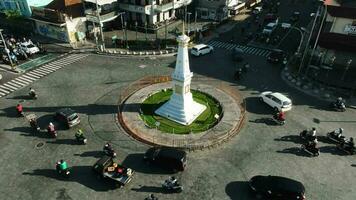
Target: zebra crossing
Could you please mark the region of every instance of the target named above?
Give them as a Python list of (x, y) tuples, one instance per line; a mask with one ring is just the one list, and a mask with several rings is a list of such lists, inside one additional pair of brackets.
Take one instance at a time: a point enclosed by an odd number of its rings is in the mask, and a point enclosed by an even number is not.
[(262, 49), (254, 47), (241, 45), (230, 43), (213, 40), (208, 42), (208, 45), (210, 45), (217, 48), (223, 48), (228, 50), (232, 50), (237, 47), (243, 50), (244, 52), (245, 53), (254, 55), (258, 56), (267, 57), (270, 53), (271, 51), (266, 49)]
[(87, 54), (72, 54), (70, 55), (50, 63), (48, 63), (36, 69), (22, 75), (12, 80), (0, 85), (0, 98), (5, 96), (21, 88), (26, 86), (35, 81), (45, 76), (62, 68), (67, 65), (71, 64), (79, 60), (88, 56)]

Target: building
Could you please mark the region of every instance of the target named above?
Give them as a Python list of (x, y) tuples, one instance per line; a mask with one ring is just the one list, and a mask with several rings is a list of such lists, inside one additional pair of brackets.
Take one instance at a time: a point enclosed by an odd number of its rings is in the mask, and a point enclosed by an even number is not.
[(84, 39), (86, 30), (85, 24), (86, 18), (82, 16), (84, 16), (83, 8), (81, 0), (54, 0), (47, 5), (43, 7), (32, 7), (32, 15), (31, 19), (35, 22), (35, 32), (44, 36), (73, 44)]
[(151, 27), (154, 26), (159, 26), (164, 24), (164, 21), (168, 20), (175, 19), (177, 12), (181, 12), (185, 6), (189, 5), (193, 0), (123, 0), (119, 2), (119, 9), (125, 12), (126, 19), (129, 23), (133, 23), (137, 22), (138, 26), (142, 27), (146, 25)]
[(43, 7), (47, 5), (54, 0), (0, 0), (0, 10), (18, 10), (21, 15), (25, 17), (30, 17), (32, 14), (31, 7)]
[(83, 2), (84, 12), (87, 19), (87, 25), (88, 31), (92, 33), (95, 27), (101, 27), (104, 29), (112, 29), (118, 27), (121, 20), (118, 20), (119, 15), (120, 17), (120, 13), (118, 10), (118, 1), (116, 0), (83, 0)]
[(217, 21), (222, 21), (228, 18), (229, 16), (229, 11), (228, 7), (230, 6), (230, 8), (234, 7), (236, 2), (236, 7), (237, 5), (237, 1), (235, 0), (198, 0), (198, 4), (196, 8), (198, 18), (203, 19), (207, 19)]

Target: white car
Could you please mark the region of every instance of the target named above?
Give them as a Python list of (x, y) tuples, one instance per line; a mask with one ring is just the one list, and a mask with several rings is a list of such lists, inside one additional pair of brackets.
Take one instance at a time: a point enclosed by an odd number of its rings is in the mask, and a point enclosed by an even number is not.
[(277, 25), (277, 23), (268, 23), (264, 28), (262, 32), (264, 34), (269, 34), (269, 35), (276, 29)]
[(204, 55), (210, 53), (214, 50), (212, 46), (203, 44), (199, 44), (195, 46), (190, 50), (191, 54), (195, 56), (199, 56)]
[(254, 14), (258, 14), (262, 12), (262, 7), (260, 6), (256, 7), (255, 7), (252, 12)]
[(283, 112), (291, 110), (292, 106), (292, 101), (288, 98), (282, 94), (277, 92), (274, 93), (270, 91), (265, 91), (260, 94), (260, 100), (264, 102), (270, 106), (276, 111), (283, 111)]
[(22, 49), (23, 50), (27, 53), (25, 54), (29, 54), (31, 55), (39, 52), (40, 51), (39, 48), (32, 44), (33, 43), (27, 42), (23, 42), (25, 43), (21, 43), (20, 46)]

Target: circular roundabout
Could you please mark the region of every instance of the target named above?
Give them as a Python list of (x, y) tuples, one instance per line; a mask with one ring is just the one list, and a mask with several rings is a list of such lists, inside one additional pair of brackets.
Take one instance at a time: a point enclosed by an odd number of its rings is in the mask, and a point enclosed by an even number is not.
[(198, 81), (190, 86), (194, 101), (204, 104), (207, 108), (194, 122), (186, 126), (175, 122), (155, 114), (154, 111), (163, 104), (168, 101), (172, 93), (172, 86), (167, 77), (166, 82), (148, 81), (145, 85), (135, 89), (131, 88), (126, 89), (126, 94), (121, 96), (121, 103), (119, 107), (118, 120), (122, 128), (135, 139), (150, 145), (165, 146), (185, 149), (190, 150), (201, 149), (218, 145), (226, 141), (237, 134), (243, 123), (245, 116), (245, 111), (243, 102), (241, 97), (236, 90), (220, 83), (216, 85), (216, 81)]

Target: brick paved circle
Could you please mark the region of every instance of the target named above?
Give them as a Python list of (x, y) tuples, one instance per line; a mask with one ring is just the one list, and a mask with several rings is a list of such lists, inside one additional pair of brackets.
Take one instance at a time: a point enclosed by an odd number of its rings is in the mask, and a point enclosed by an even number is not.
[[(192, 84), (192, 89), (199, 90), (212, 96), (218, 100), (222, 105), (224, 114), (221, 120), (212, 128), (200, 133), (179, 135), (175, 134), (164, 133), (156, 129), (152, 129), (145, 125), (144, 121), (139, 117), (140, 107), (141, 103), (151, 94), (155, 92), (164, 89), (171, 88), (171, 83), (167, 82), (151, 84), (145, 87), (143, 87), (128, 95), (122, 102), (118, 116), (120, 124), (126, 132), (136, 139), (147, 144), (153, 145), (175, 147), (190, 150), (202, 149), (218, 145), (227, 140), (236, 134), (244, 121), (245, 110), (241, 104), (242, 102), (238, 95), (234, 95), (228, 94), (233, 90), (229, 91), (227, 90), (228, 86), (220, 84), (215, 85), (213, 80), (209, 86), (207, 80), (198, 80), (197, 83)], [(167, 78), (161, 78), (161, 80), (170, 80)]]

